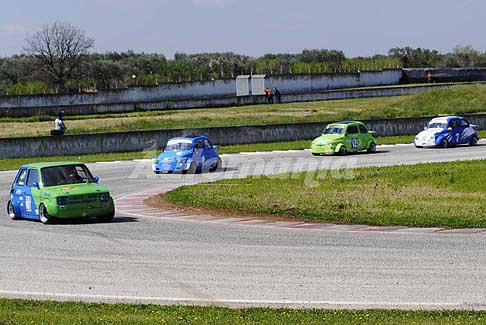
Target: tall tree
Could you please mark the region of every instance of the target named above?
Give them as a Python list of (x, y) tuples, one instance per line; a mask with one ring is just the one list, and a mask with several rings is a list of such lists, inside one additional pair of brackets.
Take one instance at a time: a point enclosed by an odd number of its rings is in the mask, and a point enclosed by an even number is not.
[(80, 67), (83, 58), (94, 45), (94, 40), (86, 35), (83, 31), (76, 27), (67, 23), (55, 22), (54, 24), (43, 26), (41, 30), (26, 38), (27, 45), (24, 50), (30, 55), (34, 56), (38, 60), (40, 69), (48, 75), (50, 79), (56, 87), (63, 89), (67, 81), (72, 78), (76, 71)]

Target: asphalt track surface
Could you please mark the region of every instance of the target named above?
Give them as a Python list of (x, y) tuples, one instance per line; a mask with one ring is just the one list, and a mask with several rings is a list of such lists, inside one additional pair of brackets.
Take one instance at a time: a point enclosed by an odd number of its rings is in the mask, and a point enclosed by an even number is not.
[[(486, 309), (486, 234), (431, 234), (420, 232), (395, 233), (379, 232), (315, 231), (307, 229), (289, 229), (134, 217), (118, 213), (113, 223), (100, 224), (90, 220), (67, 222), (47, 226), (35, 221), (11, 221), (4, 215), (0, 220), (0, 297), (16, 298), (169, 304), (219, 305), (232, 307), (267, 306), (337, 308), (468, 309)], [(301, 151), (224, 155), (227, 171), (200, 175), (155, 175), (150, 173), (150, 161), (133, 161), (90, 164), (90, 170), (101, 177), (101, 183), (110, 187), (115, 198), (149, 189), (162, 189), (217, 179), (321, 169), (333, 169), (474, 159), (486, 159), (486, 147), (483, 141), (479, 147), (418, 150), (411, 146), (382, 146), (376, 154), (361, 154), (344, 157), (312, 157), (309, 152)], [(15, 172), (0, 172), (0, 208), (5, 212), (9, 186)], [(309, 187), (315, 177), (345, 177), (342, 171), (309, 174)]]

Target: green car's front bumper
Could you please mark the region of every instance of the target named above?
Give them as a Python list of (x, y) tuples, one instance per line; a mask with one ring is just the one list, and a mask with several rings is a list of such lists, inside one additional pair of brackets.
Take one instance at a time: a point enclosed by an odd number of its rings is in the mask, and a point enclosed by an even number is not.
[(336, 144), (312, 144), (310, 150), (311, 153), (314, 154), (334, 154), (335, 152)]
[(50, 216), (57, 218), (64, 219), (82, 218), (89, 217), (100, 217), (110, 215), (115, 209), (113, 200), (110, 197), (110, 200), (106, 202), (87, 203), (77, 204), (69, 204), (65, 206), (60, 206), (53, 200), (55, 202), (50, 202), (50, 204), (46, 204), (47, 210)]

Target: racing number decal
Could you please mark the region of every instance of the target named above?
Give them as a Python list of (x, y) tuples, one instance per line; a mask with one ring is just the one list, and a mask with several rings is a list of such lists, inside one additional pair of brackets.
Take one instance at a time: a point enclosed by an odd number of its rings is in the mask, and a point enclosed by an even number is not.
[(358, 149), (359, 143), (359, 139), (355, 138), (353, 138), (351, 142), (352, 147), (354, 150)]

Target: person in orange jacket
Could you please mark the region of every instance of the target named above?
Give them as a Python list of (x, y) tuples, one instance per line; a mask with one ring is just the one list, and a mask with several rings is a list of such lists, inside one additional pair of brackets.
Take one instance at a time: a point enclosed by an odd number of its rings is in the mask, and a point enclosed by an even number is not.
[(273, 92), (271, 88), (266, 88), (265, 93), (266, 99), (267, 97), (267, 101), (269, 104), (273, 104)]

